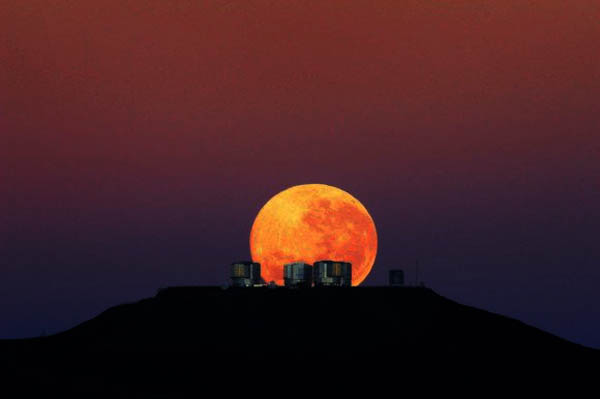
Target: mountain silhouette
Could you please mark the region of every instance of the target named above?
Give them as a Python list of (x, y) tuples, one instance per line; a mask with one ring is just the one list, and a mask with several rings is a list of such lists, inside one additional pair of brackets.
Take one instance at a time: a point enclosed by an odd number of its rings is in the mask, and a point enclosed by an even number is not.
[(174, 386), (181, 388), (196, 381), (199, 364), (229, 373), (232, 367), (252, 370), (253, 365), (268, 363), (286, 366), (304, 364), (355, 367), (401, 359), (405, 362), (454, 362), (458, 359), (487, 364), (503, 361), (535, 362), (544, 359), (598, 360), (598, 351), (575, 344), (510, 318), (456, 303), (422, 287), (374, 287), (302, 289), (266, 288), (174, 287), (160, 290), (155, 297), (111, 308), (90, 320), (60, 334), (30, 339), (0, 341), (0, 349), (8, 372), (12, 374), (15, 381), (44, 382), (55, 388), (65, 385), (79, 393), (97, 389), (142, 391), (147, 393), (171, 392)]

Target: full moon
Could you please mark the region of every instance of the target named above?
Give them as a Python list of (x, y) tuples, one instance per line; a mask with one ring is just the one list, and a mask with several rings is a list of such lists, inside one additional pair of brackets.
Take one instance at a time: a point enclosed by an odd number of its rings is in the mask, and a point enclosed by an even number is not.
[(253, 261), (261, 263), (262, 275), (266, 282), (273, 281), (279, 285), (283, 285), (283, 265), (290, 262), (303, 261), (311, 264), (320, 260), (346, 261), (352, 263), (352, 285), (357, 286), (366, 278), (373, 266), (377, 251), (377, 235), (375, 225), (367, 210), (358, 200), (348, 193), (336, 187), (320, 184), (305, 184), (291, 187), (272, 197), (261, 209), (255, 219), (250, 234), (250, 248)]

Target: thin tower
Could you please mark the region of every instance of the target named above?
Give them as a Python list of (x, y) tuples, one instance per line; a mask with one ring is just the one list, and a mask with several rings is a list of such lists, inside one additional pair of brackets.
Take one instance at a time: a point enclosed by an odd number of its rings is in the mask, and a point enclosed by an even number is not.
[(415, 286), (418, 286), (419, 284), (419, 262), (417, 258), (416, 263), (416, 277)]

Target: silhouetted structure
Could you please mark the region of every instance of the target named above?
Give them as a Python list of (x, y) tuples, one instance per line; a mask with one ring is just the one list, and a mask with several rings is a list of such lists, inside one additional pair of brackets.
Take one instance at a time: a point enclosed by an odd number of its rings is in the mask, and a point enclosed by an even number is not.
[(246, 287), (263, 286), (265, 283), (261, 276), (261, 267), (260, 263), (248, 261), (236, 262), (231, 265), (231, 285), (234, 287)]
[(389, 270), (389, 285), (392, 286), (404, 286), (405, 282), (404, 275), (404, 271), (402, 270), (397, 269), (393, 270)]
[(317, 287), (333, 286), (342, 287), (350, 287), (352, 282), (352, 270), (351, 263), (339, 261), (325, 260), (314, 262), (313, 273), (314, 285)]
[(313, 276), (313, 270), (312, 265), (302, 262), (292, 262), (294, 263), (284, 264), (284, 285), (287, 287), (309, 288), (312, 286)]
[[(45, 337), (20, 340), (0, 340), (3, 370), (3, 397), (12, 398), (5, 384), (14, 382), (16, 392), (24, 392), (35, 383), (43, 393), (35, 397), (180, 397), (182, 392), (197, 393), (199, 367), (203, 367), (201, 377), (220, 382), (234, 367), (236, 382), (243, 381), (242, 389), (265, 378), (265, 369), (285, 378), (290, 370), (299, 370), (299, 383), (321, 388), (303, 374), (308, 368), (319, 371), (315, 380), (327, 386), (335, 380), (348, 378), (347, 370), (379, 369), (383, 372), (366, 373), (367, 378), (382, 374), (379, 380), (364, 380), (375, 385), (385, 386), (404, 364), (407, 369), (436, 369), (444, 379), (449, 367), (455, 367), (462, 377), (471, 377), (473, 365), (492, 371), (500, 364), (524, 363), (528, 367), (537, 363), (557, 370), (579, 364), (597, 364), (600, 352), (576, 345), (512, 319), (460, 304), (442, 297), (429, 289), (401, 289), (389, 287), (363, 287), (354, 289), (224, 289), (220, 287), (187, 287), (163, 288), (155, 297), (116, 306), (67, 331)], [(501, 385), (507, 382), (504, 375), (492, 373)], [(390, 370), (390, 359), (399, 359)], [(49, 387), (61, 391), (48, 393)], [(80, 387), (87, 389), (80, 395)]]

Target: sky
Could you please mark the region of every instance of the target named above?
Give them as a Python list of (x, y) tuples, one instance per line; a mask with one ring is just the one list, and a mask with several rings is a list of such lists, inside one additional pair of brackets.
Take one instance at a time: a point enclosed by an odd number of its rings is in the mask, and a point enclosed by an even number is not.
[(231, 262), (250, 257), (248, 239), (254, 217), (268, 199), (289, 186), (310, 183), (330, 184), (351, 193), (371, 212), (379, 238), (377, 260), (364, 285), (386, 285), (389, 268), (405, 268), (409, 284), (414, 282), (414, 263), (420, 260), (422, 281), (440, 294), (458, 302), (509, 316), (575, 342), (600, 349), (600, 247), (597, 243), (600, 222), (600, 3), (595, 0), (437, 0), (272, 1), (46, 0), (2, 0), (0, 14), (0, 339), (56, 333), (92, 318), (110, 306), (154, 295), (158, 288), (174, 285), (225, 285)]

